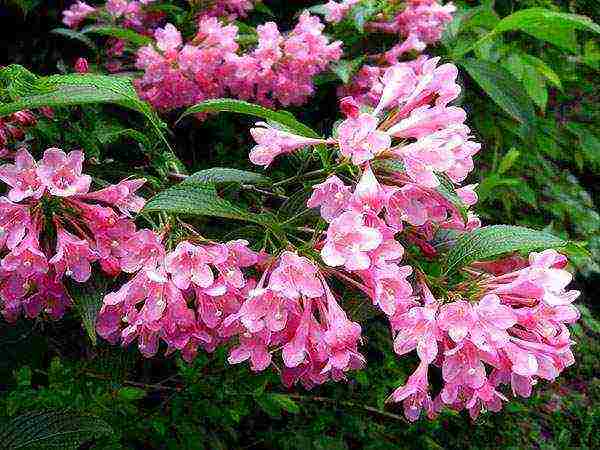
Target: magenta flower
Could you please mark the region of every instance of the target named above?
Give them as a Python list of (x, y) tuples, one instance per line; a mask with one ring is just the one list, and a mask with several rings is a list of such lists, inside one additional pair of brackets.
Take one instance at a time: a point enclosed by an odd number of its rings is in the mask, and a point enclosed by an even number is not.
[(29, 152), (25, 148), (17, 151), (15, 158), (15, 164), (5, 164), (0, 167), (0, 179), (12, 188), (8, 191), (8, 199), (13, 202), (19, 202), (27, 198), (39, 199), (44, 193), (45, 187), (41, 182), (36, 172), (37, 164)]
[(374, 158), (379, 153), (389, 148), (391, 144), (390, 136), (381, 131), (377, 130), (378, 123), (376, 117), (366, 113), (362, 113), (356, 118), (349, 117), (340, 124), (337, 131), (338, 135), (338, 140), (341, 154), (348, 157), (351, 157), (354, 164), (359, 165)]
[(17, 246), (8, 253), (1, 261), (1, 265), (2, 269), (8, 272), (14, 272), (21, 277), (26, 280), (48, 272), (49, 266), (46, 256), (40, 249), (36, 230), (29, 228), (27, 237)]
[(349, 211), (340, 215), (339, 217), (332, 221), (327, 232), (327, 238), (321, 253), (324, 262), (331, 267), (344, 266), (349, 270), (366, 270), (372, 264), (367, 252), (376, 249), (381, 243), (383, 238), (380, 232), (376, 229), (365, 226), (365, 218), (363, 214)]
[(367, 164), (359, 181), (352, 195), (350, 206), (355, 210), (359, 212), (371, 213), (375, 215), (381, 211), (386, 204), (391, 191), (385, 189), (378, 181), (371, 169), (369, 164)]
[(251, 362), (251, 369), (254, 371), (261, 371), (267, 368), (271, 363), (271, 357), (266, 344), (269, 338), (269, 332), (265, 330), (264, 332), (250, 335), (250, 334), (241, 336), (239, 346), (232, 349), (228, 358), (229, 364), (236, 364), (249, 359)]
[(91, 177), (88, 175), (82, 175), (82, 169), (84, 158), (83, 152), (77, 151), (72, 151), (67, 155), (62, 150), (55, 148), (50, 148), (44, 152), (43, 158), (40, 162), (36, 172), (43, 185), (48, 188), (50, 194), (61, 197), (68, 197), (77, 194), (84, 194), (88, 192), (91, 182)]
[(414, 306), (413, 291), (411, 284), (406, 279), (412, 272), (411, 266), (399, 266), (396, 264), (390, 264), (383, 267), (373, 269), (372, 282), (374, 289), (373, 303), (381, 308), (384, 313), (389, 316), (393, 316), (398, 312), (404, 312), (409, 306)]

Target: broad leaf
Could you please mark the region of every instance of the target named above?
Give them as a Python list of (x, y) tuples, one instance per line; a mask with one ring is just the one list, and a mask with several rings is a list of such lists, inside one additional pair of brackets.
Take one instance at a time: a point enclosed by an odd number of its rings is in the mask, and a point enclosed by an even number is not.
[(494, 225), (480, 228), (464, 234), (457, 240), (456, 244), (448, 254), (446, 272), (456, 270), (478, 260), (484, 260), (507, 253), (518, 251), (528, 252), (552, 248), (561, 248), (566, 246), (568, 242), (549, 233), (518, 226), (500, 225)]
[(81, 32), (85, 34), (97, 34), (112, 37), (130, 42), (138, 46), (142, 46), (150, 44), (153, 40), (149, 37), (138, 33), (130, 29), (118, 27), (108, 26), (92, 25), (83, 28)]
[(478, 46), (492, 35), (508, 31), (519, 30), (529, 34), (539, 39), (544, 40), (564, 49), (577, 52), (577, 43), (575, 35), (575, 30), (583, 30), (595, 33), (600, 35), (600, 25), (596, 24), (589, 18), (581, 15), (571, 14), (540, 8), (531, 8), (518, 11), (502, 19), (491, 32), (479, 41)]
[(50, 33), (66, 37), (70, 39), (76, 40), (82, 43), (91, 49), (97, 52), (97, 47), (93, 41), (87, 36), (81, 32), (74, 30), (66, 28), (57, 28), (50, 31)]
[(26, 413), (16, 417), (5, 423), (0, 425), (0, 441), (4, 448), (11, 449), (33, 450), (40, 449), (51, 449), (74, 450), (79, 448), (84, 444), (98, 438), (112, 436), (114, 432), (108, 423), (98, 418), (91, 416), (85, 416), (63, 411), (42, 411)]
[(151, 107), (139, 98), (130, 79), (125, 77), (88, 74), (53, 75), (46, 77), (39, 77), (18, 65), (11, 65), (0, 70), (0, 84), (7, 85), (7, 90), (13, 101), (9, 103), (0, 103), (0, 117), (25, 109), (39, 108), (43, 106), (56, 107), (103, 103), (112, 103), (142, 113), (153, 126), (156, 132), (168, 148), (170, 147), (164, 136), (163, 131), (166, 126)]
[(218, 196), (214, 185), (210, 184), (195, 182), (183, 182), (167, 189), (154, 196), (146, 205), (144, 209), (145, 212), (155, 212), (159, 211), (173, 214), (218, 217), (251, 222), (263, 225), (268, 225), (273, 223), (271, 215), (253, 213), (232, 204), (228, 201)]
[(470, 58), (461, 61), (460, 63), (466, 70), (469, 74), (502, 110), (518, 121), (524, 124), (529, 124), (533, 122), (534, 116), (534, 105), (521, 84), (514, 76), (499, 64), (489, 61)]
[(217, 185), (230, 183), (241, 184), (269, 184), (271, 179), (259, 173), (231, 168), (226, 168), (216, 167), (214, 168), (202, 170), (191, 175), (182, 182), (185, 183), (212, 183)]
[(274, 111), (265, 107), (240, 100), (230, 99), (214, 99), (199, 103), (189, 108), (180, 116), (179, 120), (189, 115), (207, 112), (233, 112), (262, 118), (277, 123), (294, 132), (305, 137), (316, 138), (320, 137), (314, 130), (300, 122), (290, 113), (286, 111)]

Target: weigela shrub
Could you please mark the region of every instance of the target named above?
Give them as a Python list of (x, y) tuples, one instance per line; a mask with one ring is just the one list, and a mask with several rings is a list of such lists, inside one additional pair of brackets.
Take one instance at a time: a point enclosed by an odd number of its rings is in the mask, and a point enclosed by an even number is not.
[[(435, 416), (444, 408), (467, 409), (473, 418), (486, 410), (499, 411), (510, 395), (528, 397), (538, 380), (553, 380), (574, 361), (568, 325), (580, 317), (573, 303), (580, 293), (567, 288), (572, 279), (565, 256), (552, 249), (469, 263), (456, 274), (431, 269), (433, 262), (444, 263), (446, 251), (439, 241), (440, 232), (460, 236), (481, 228), (481, 222), (469, 208), (478, 203), (474, 184), (463, 184), (474, 168), (473, 158), (481, 149), (466, 123), (466, 111), (452, 104), (460, 95), (456, 66), (425, 55), (401, 63), (397, 58), (438, 40), (455, 7), (430, 1), (409, 1), (397, 16), (367, 23), (369, 29), (397, 33), (403, 41), (386, 53), (382, 65), (364, 65), (351, 84), (340, 89), (342, 119), (327, 137), (309, 137), (275, 122), (258, 122), (249, 132), (257, 144), (249, 151), (251, 163), (269, 168), (287, 155), (313, 150), (323, 167), (276, 183), (292, 189), (301, 182), (311, 190), (305, 209), (318, 210), (318, 220), (292, 228), (313, 238), (280, 236), (256, 252), (247, 240), (220, 242), (205, 238), (186, 224), (186, 236), (173, 233), (169, 221), (152, 229), (138, 229), (131, 216), (144, 208), (144, 200), (135, 194), (145, 180), (127, 179), (90, 193), (91, 177), (82, 173), (84, 153), (48, 149), (38, 162), (25, 149), (13, 154), (14, 162), (0, 167), (0, 179), (8, 185), (7, 195), (0, 198), (0, 239), (3, 255), (0, 265), (0, 295), (3, 315), (12, 322), (19, 315), (60, 317), (71, 302), (64, 281), (86, 283), (97, 269), (125, 281), (105, 296), (96, 323), (98, 333), (109, 342), (126, 346), (135, 342), (143, 356), (152, 357), (162, 348), (191, 362), (201, 348), (209, 352), (226, 344), (231, 365), (247, 361), (254, 372), (275, 368), (286, 387), (299, 383), (309, 389), (330, 380), (345, 380), (348, 372), (362, 368), (368, 361), (361, 352), (362, 330), (346, 309), (344, 294), (351, 289), (381, 312), (388, 322), (397, 356), (412, 354), (418, 359), (413, 374), (389, 396), (389, 402), (402, 402), (408, 420)], [(304, 11), (292, 31), (282, 34), (274, 22), (257, 27), (258, 45), (252, 51), (240, 52), (237, 26), (218, 20), (216, 15), (244, 15), (252, 6), (252, 2), (219, 2), (199, 18), (197, 35), (186, 43), (173, 24), (152, 28), (153, 44), (138, 49), (135, 65), (145, 73), (135, 82), (141, 97), (160, 110), (171, 110), (220, 96), (233, 96), (271, 106), (303, 103), (313, 93), (313, 77), (341, 57), (341, 42), (330, 43), (319, 20)], [(65, 12), (65, 23), (73, 27), (92, 14), (123, 18), (134, 29), (146, 2), (109, 1), (100, 11), (79, 2)], [(360, 2), (328, 2), (327, 21), (339, 22)], [(83, 61), (78, 63), (78, 72), (89, 70)]]

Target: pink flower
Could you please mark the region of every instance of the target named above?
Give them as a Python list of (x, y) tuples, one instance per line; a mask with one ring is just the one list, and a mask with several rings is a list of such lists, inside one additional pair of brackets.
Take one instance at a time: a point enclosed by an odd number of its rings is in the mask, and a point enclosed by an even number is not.
[(313, 192), (306, 205), (310, 208), (320, 207), (320, 213), (323, 219), (330, 222), (341, 214), (347, 207), (351, 197), (350, 188), (343, 183), (337, 176), (331, 174), (324, 182), (313, 186)]
[(29, 152), (25, 148), (17, 151), (15, 158), (15, 164), (7, 164), (0, 166), (0, 179), (11, 187), (8, 193), (9, 200), (13, 202), (19, 202), (30, 197), (38, 199), (43, 195), (45, 188), (40, 181), (36, 172), (37, 164)]
[(164, 28), (159, 28), (155, 31), (154, 36), (156, 40), (156, 45), (162, 52), (169, 53), (175, 51), (182, 45), (182, 38), (180, 32), (172, 24), (167, 23)]
[(329, 0), (324, 6), (325, 10), (326, 10), (325, 21), (333, 23), (339, 23), (360, 0), (342, 0), (341, 2), (337, 2), (333, 0)]
[(332, 221), (327, 232), (327, 238), (321, 253), (324, 262), (331, 267), (344, 266), (349, 270), (363, 270), (368, 269), (371, 264), (371, 260), (367, 254), (368, 251), (376, 249), (382, 243), (382, 234), (377, 230), (364, 225), (364, 215), (359, 213), (349, 211), (342, 214), (337, 218)]
[(286, 251), (281, 254), (278, 265), (273, 271), (270, 276), (268, 286), (271, 289), (287, 298), (293, 299), (297, 299), (301, 297), (308, 298), (312, 298), (321, 297), (324, 293), (322, 284), (318, 276), (318, 269), (311, 261), (292, 252)]
[(411, 266), (399, 266), (396, 264), (389, 264), (379, 268), (374, 268), (372, 276), (372, 282), (374, 289), (373, 303), (379, 306), (384, 313), (389, 316), (393, 316), (404, 309), (414, 305), (414, 301), (412, 297), (413, 292), (412, 287), (406, 278), (413, 272)]
[(364, 113), (355, 118), (348, 118), (342, 122), (338, 128), (338, 139), (341, 153), (345, 156), (351, 157), (354, 164), (359, 165), (374, 158), (379, 153), (389, 148), (391, 144), (390, 137), (385, 133), (377, 130), (377, 120), (374, 116)]
[(14, 272), (25, 280), (32, 278), (38, 275), (45, 274), (49, 268), (46, 256), (40, 249), (35, 230), (30, 229), (28, 235), (24, 240), (2, 259), (1, 264), (2, 269), (8, 272)]
[(289, 153), (300, 148), (308, 146), (321, 144), (327, 142), (321, 139), (308, 138), (300, 136), (274, 128), (265, 122), (259, 122), (250, 131), (257, 144), (251, 151), (249, 157), (251, 162), (257, 165), (265, 166), (269, 166), (276, 157), (282, 154)]
[(204, 249), (185, 241), (178, 244), (175, 250), (167, 255), (165, 261), (165, 268), (168, 273), (171, 273), (174, 284), (181, 290), (187, 290), (191, 283), (205, 289), (214, 283), (214, 275), (209, 265), (212, 261), (210, 254)]
[(68, 9), (63, 12), (63, 23), (70, 28), (74, 28), (78, 27), (81, 22), (88, 16), (96, 11), (96, 9), (85, 3), (86, 2), (78, 1)]
[(359, 181), (355, 189), (350, 202), (350, 207), (358, 212), (372, 213), (374, 215), (378, 214), (383, 208), (386, 205), (390, 192), (382, 187), (373, 173), (369, 164), (367, 164)]
[(121, 181), (115, 185), (111, 185), (103, 189), (96, 191), (78, 195), (77, 198), (88, 201), (97, 201), (117, 208), (123, 214), (128, 216), (132, 213), (137, 213), (142, 210), (145, 204), (145, 200), (134, 193), (147, 181), (144, 179), (130, 179)]
[(25, 206), (15, 204), (4, 197), (0, 197), (0, 250), (6, 245), (11, 250), (15, 248), (25, 237), (27, 230), (31, 228), (31, 219), (29, 209)]
[(422, 361), (413, 374), (409, 377), (408, 381), (405, 385), (398, 388), (392, 393), (388, 401), (398, 402), (403, 401), (405, 415), (412, 423), (418, 419), (423, 408), (431, 415), (433, 411), (433, 405), (429, 393), (429, 386), (427, 378), (428, 363)]
[(89, 65), (87, 59), (83, 57), (79, 57), (76, 61), (74, 65), (74, 70), (78, 73), (84, 74), (89, 72)]
[(243, 335), (240, 338), (240, 342), (239, 346), (232, 349), (228, 358), (229, 364), (236, 364), (244, 361), (250, 359), (251, 363), (251, 369), (254, 371), (261, 371), (267, 368), (271, 362), (271, 357), (266, 344), (269, 338), (269, 331), (264, 331), (263, 333)]
[(151, 230), (144, 229), (138, 231), (126, 241), (121, 244), (119, 250), (121, 256), (120, 261), (121, 269), (125, 272), (130, 273), (134, 273), (143, 268), (149, 270), (153, 269), (161, 262), (165, 255), (164, 247), (162, 245), (160, 237)]
[(84, 158), (82, 151), (72, 151), (67, 155), (62, 150), (55, 148), (50, 148), (44, 152), (44, 156), (36, 170), (36, 172), (43, 185), (48, 188), (50, 194), (61, 197), (66, 197), (78, 194), (87, 193), (91, 183), (91, 177), (88, 175), (82, 175), (82, 169)]
[(424, 306), (414, 307), (405, 312), (395, 316), (391, 320), (392, 328), (396, 331), (396, 335), (394, 339), (394, 350), (399, 355), (403, 355), (416, 349), (419, 357), (422, 363), (430, 363), (434, 360), (438, 353), (437, 335), (438, 331), (437, 319), (436, 316), (439, 306), (438, 302), (434, 302)]
[(59, 227), (58, 231), (56, 253), (48, 262), (54, 265), (57, 280), (61, 279), (63, 275), (67, 275), (80, 283), (87, 281), (91, 275), (91, 262), (97, 259), (96, 255), (90, 248), (89, 243), (85, 240), (79, 238)]

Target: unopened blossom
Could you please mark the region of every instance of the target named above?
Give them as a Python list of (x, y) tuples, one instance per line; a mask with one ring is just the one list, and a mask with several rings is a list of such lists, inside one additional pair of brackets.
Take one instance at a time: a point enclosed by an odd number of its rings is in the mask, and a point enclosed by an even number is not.
[(332, 221), (327, 232), (327, 236), (324, 247), (321, 251), (321, 255), (325, 263), (333, 267), (343, 266), (350, 270), (365, 270), (372, 264), (367, 252), (376, 249), (381, 243), (383, 239), (381, 233), (377, 229), (365, 226), (365, 219), (364, 214), (351, 211), (347, 211)]
[(301, 148), (312, 145), (318, 145), (327, 142), (321, 139), (308, 138), (277, 129), (264, 122), (258, 122), (250, 131), (257, 144), (250, 152), (249, 156), (250, 161), (257, 165), (265, 166), (269, 166), (276, 157), (282, 154), (289, 153)]
[(77, 73), (79, 73), (83, 74), (89, 72), (89, 64), (86, 58), (82, 57), (81, 57), (76, 60), (76, 61), (74, 65), (74, 68)]
[(43, 159), (39, 162), (36, 172), (40, 180), (47, 188), (52, 195), (63, 197), (67, 197), (77, 194), (87, 193), (91, 183), (91, 176), (82, 174), (84, 156), (81, 151), (73, 151), (68, 154), (57, 148), (50, 148), (44, 152)]

